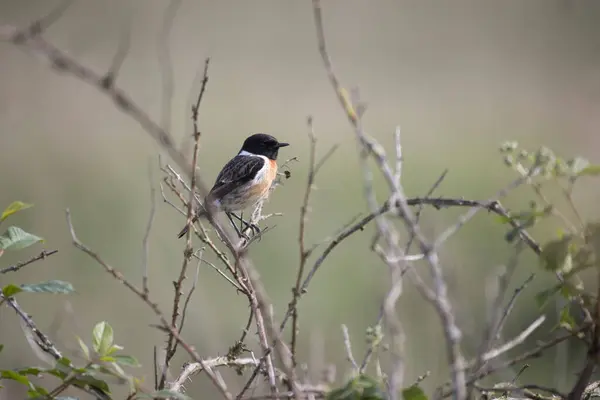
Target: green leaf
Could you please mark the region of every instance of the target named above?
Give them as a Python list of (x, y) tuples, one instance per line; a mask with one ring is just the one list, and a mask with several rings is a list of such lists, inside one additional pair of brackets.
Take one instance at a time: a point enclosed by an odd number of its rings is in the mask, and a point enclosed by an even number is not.
[(7, 218), (11, 215), (23, 210), (26, 209), (33, 207), (33, 204), (30, 204), (19, 201), (16, 201), (12, 203), (5, 209), (0, 217), (0, 222), (4, 221)]
[(14, 296), (14, 295), (19, 293), (23, 291), (20, 287), (13, 284), (8, 284), (10, 285), (5, 286), (2, 290), (3, 295), (6, 297)]
[(158, 391), (151, 394), (149, 398), (166, 399), (187, 400), (192, 400), (192, 398), (182, 393), (170, 390), (164, 389), (159, 391)]
[(73, 286), (68, 282), (57, 280), (52, 280), (33, 284), (23, 284), (19, 287), (26, 292), (41, 293), (66, 294), (74, 292)]
[(560, 319), (560, 326), (565, 327), (571, 330), (575, 329), (576, 323), (574, 319), (571, 315), (570, 312), (569, 305), (567, 305), (561, 310)]
[(124, 348), (123, 346), (117, 345), (116, 344), (111, 346), (107, 353), (107, 355), (111, 355), (118, 351), (123, 350)]
[(25, 385), (29, 385), (30, 383), (28, 377), (11, 370), (3, 370), (1, 371), (0, 372), (0, 377), (18, 382)]
[(82, 375), (73, 381), (73, 385), (77, 387), (81, 387), (82, 388), (88, 385), (96, 389), (101, 391), (106, 394), (110, 394), (110, 389), (107, 383), (104, 381), (89, 375)]
[(125, 366), (134, 367), (138, 367), (141, 365), (140, 364), (137, 359), (132, 356), (126, 355), (116, 355), (115, 357), (114, 355), (115, 361), (115, 362), (119, 364)]
[(66, 357), (63, 357), (58, 360), (57, 361), (57, 365), (61, 365), (70, 368), (72, 367), (72, 363), (70, 359)]
[(41, 397), (46, 398), (48, 398), (47, 397), (49, 393), (46, 389), (40, 386), (32, 384), (30, 384), (31, 389), (27, 392), (30, 398), (34, 398), (37, 399)]
[(127, 377), (127, 376), (121, 366), (120, 367), (117, 363), (113, 362), (112, 365), (115, 371), (117, 376), (120, 376), (126, 379)]
[(93, 332), (93, 348), (98, 354), (102, 355), (106, 355), (113, 344), (113, 328), (106, 322), (104, 321), (99, 323), (94, 327)]
[(1, 353), (4, 347), (4, 345), (2, 344), (0, 344), (0, 351)]
[(46, 371), (39, 368), (33, 367), (25, 367), (27, 368), (18, 369), (17, 372), (22, 375), (32, 375), (37, 376), (41, 374), (43, 372), (45, 372)]
[(402, 395), (404, 400), (425, 400), (429, 399), (427, 397), (421, 388), (417, 385), (413, 385), (403, 390), (402, 391)]
[(589, 165), (582, 169), (578, 172), (577, 173), (578, 176), (596, 176), (600, 175), (600, 165)]
[(88, 346), (85, 343), (81, 338), (77, 336), (77, 338), (79, 345), (83, 352), (85, 356), (86, 360), (90, 360), (90, 354)]
[(5, 233), (0, 236), (0, 249), (5, 250), (17, 250), (25, 248), (30, 246), (36, 243), (45, 240), (42, 238), (24, 231), (20, 227), (12, 226), (7, 229)]
[(570, 252), (570, 245), (573, 237), (569, 235), (563, 236), (563, 238), (551, 241), (544, 245), (541, 254), (541, 262), (543, 267), (547, 270), (552, 271), (563, 270), (572, 266), (572, 258)]

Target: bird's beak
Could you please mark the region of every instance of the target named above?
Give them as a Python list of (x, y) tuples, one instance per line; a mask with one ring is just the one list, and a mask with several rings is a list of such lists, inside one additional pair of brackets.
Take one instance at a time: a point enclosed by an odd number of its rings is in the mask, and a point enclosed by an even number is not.
[(278, 143), (277, 147), (279, 148), (289, 146), (289, 143), (280, 143), (282, 142)]

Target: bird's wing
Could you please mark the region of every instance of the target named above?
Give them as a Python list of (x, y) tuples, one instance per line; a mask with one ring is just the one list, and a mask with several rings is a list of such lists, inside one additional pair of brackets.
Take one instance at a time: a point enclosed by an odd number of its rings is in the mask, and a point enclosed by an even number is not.
[(217, 177), (214, 185), (210, 192), (211, 197), (216, 198), (220, 198), (234, 189), (252, 180), (256, 175), (260, 169), (264, 167), (265, 161), (262, 157), (238, 155), (229, 161), (223, 168)]

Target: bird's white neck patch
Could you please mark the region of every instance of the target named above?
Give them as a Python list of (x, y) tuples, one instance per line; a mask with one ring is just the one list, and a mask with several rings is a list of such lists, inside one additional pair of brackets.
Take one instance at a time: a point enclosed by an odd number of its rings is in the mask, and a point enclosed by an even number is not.
[(255, 156), (255, 157), (259, 155), (252, 153), (251, 153), (245, 150), (241, 150), (243, 151), (240, 151), (238, 155), (245, 156)]

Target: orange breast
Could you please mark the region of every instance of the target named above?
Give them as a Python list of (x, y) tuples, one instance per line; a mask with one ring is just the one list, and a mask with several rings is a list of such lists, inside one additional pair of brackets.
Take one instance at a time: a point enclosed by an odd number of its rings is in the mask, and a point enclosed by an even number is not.
[(252, 190), (251, 188), (252, 197), (263, 197), (268, 195), (272, 183), (276, 177), (278, 168), (275, 160), (269, 160), (269, 170), (263, 176), (264, 178), (257, 184), (253, 185)]
[(269, 160), (270, 166), (269, 175), (269, 181), (270, 183), (276, 178), (278, 169), (277, 162), (274, 160)]

